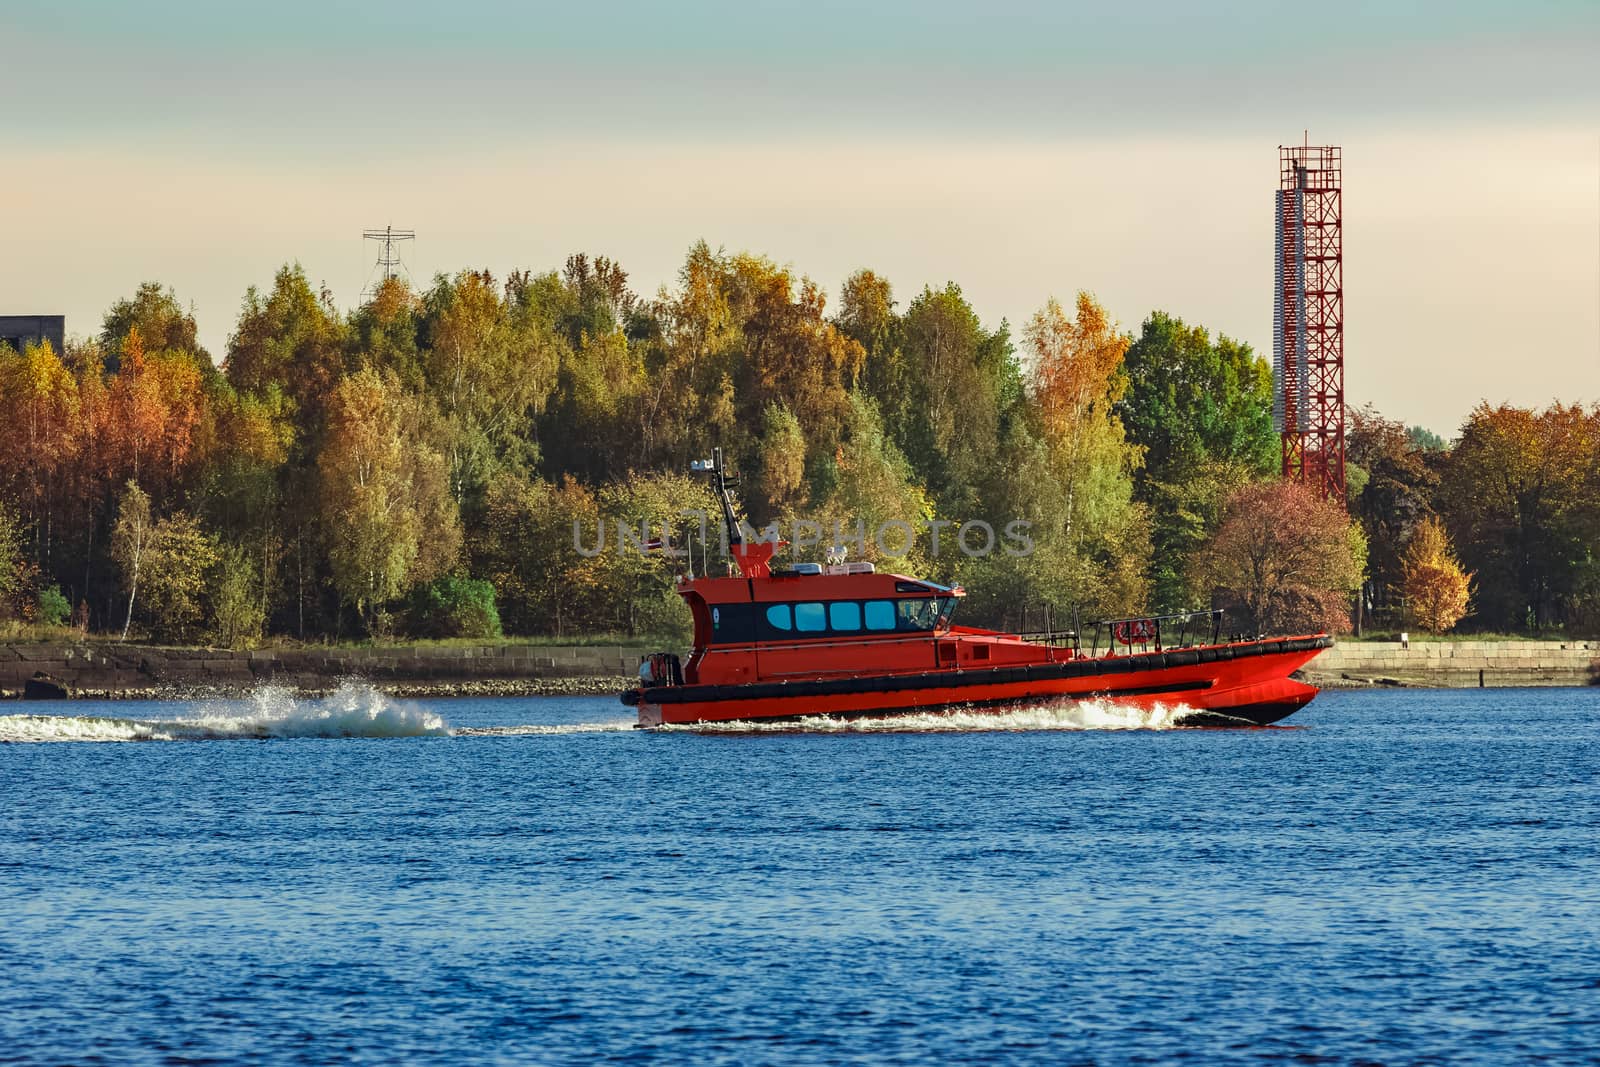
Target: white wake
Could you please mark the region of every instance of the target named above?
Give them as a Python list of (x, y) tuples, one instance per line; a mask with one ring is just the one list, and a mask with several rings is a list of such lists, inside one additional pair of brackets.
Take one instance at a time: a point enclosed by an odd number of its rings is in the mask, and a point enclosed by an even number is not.
[(994, 711), (960, 708), (944, 711), (848, 718), (815, 715), (793, 721), (738, 721), (666, 725), (656, 730), (697, 732), (886, 733), (1159, 730), (1182, 728), (1182, 720), (1196, 711), (1184, 705), (1142, 707), (1097, 700), (1062, 702)]
[(0, 715), (0, 742), (125, 741), (191, 741), (306, 738), (388, 738), (449, 735), (451, 731), (441, 716), (431, 711), (387, 696), (362, 682), (346, 681), (335, 692), (319, 699), (298, 698), (289, 690), (271, 685), (257, 690), (246, 699), (203, 703), (195, 714), (171, 719), (149, 719), (95, 716)]
[[(302, 699), (283, 687), (264, 687), (241, 700), (202, 703), (193, 714), (172, 718), (30, 715), (0, 716), (0, 742), (87, 742), (188, 741), (311, 738), (394, 738), (428, 736), (492, 737), (549, 736), (632, 731), (633, 719), (583, 723), (464, 727), (452, 729), (438, 713), (385, 695), (365, 683), (351, 680), (329, 696)], [(1195, 709), (1182, 705), (1142, 707), (1106, 701), (1052, 702), (997, 711), (961, 708), (936, 712), (844, 718), (817, 715), (790, 721), (741, 721), (656, 726), (653, 732), (720, 733), (913, 733), (1160, 730), (1180, 728)]]
[(457, 727), (450, 731), (453, 736), (543, 736), (632, 731), (635, 727), (635, 720), (628, 719), (605, 722), (558, 724), (537, 724), (479, 727)]

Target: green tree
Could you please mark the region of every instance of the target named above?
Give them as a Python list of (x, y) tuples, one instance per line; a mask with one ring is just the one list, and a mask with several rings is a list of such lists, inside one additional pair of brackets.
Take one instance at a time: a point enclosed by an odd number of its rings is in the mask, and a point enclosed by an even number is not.
[(209, 577), (219, 558), (216, 539), (202, 528), (197, 518), (181, 512), (154, 523), (151, 527), (140, 570), (144, 592), (143, 611), (152, 636), (158, 641), (191, 642), (200, 635), (205, 618), (205, 601)]
[(48, 626), (60, 627), (66, 625), (71, 615), (71, 606), (57, 585), (51, 585), (39, 590), (37, 598), (37, 615), (38, 621)]
[[(896, 565), (918, 572), (936, 564), (929, 554), (931, 539), (924, 526), (935, 517), (934, 505), (909, 463), (888, 435), (874, 401), (859, 391), (850, 394), (840, 443), (834, 454), (823, 458), (816, 482), (819, 495), (803, 516), (797, 508), (788, 509), (781, 517), (789, 530), (800, 517), (817, 523), (819, 542), (808, 551), (797, 551), (797, 558), (822, 559), (832, 547), (835, 532), (853, 544), (840, 546), (852, 550), (858, 559), (869, 561), (896, 560)], [(955, 550), (948, 537), (943, 549), (950, 554), (943, 566), (952, 566)]]
[(1407, 437), (1416, 448), (1424, 452), (1442, 452), (1447, 450), (1447, 444), (1439, 435), (1419, 425), (1413, 425), (1406, 429)]
[[(673, 552), (685, 552), (690, 538), (716, 537), (714, 525), (702, 532), (696, 515), (715, 516), (717, 512), (710, 491), (702, 480), (675, 473), (633, 474), (601, 487), (597, 495), (599, 517), (607, 521), (608, 534), (597, 575), (601, 603), (610, 607), (610, 625), (631, 635), (665, 633), (684, 640), (691, 630), (688, 610), (676, 593), (675, 578), (688, 566), (686, 559), (660, 551), (641, 550), (639, 546), (668, 530)], [(621, 528), (631, 531), (628, 536), (618, 536)]]
[(426, 385), (420, 339), (422, 328), (422, 302), (402, 278), (390, 277), (380, 283), (369, 300), (350, 314), (346, 341), (350, 349), (346, 362), (350, 369), (370, 368), (392, 371), (409, 391), (421, 391)]
[(879, 397), (890, 434), (934, 496), (941, 515), (968, 516), (982, 511), (978, 490), (997, 455), (1007, 403), (1021, 400), (1021, 374), (1004, 324), (997, 331), (987, 331), (957, 285), (951, 283), (941, 290), (926, 289), (909, 304), (898, 328), (903, 370), (896, 395)]
[(230, 544), (219, 544), (214, 567), (209, 577), (210, 611), (213, 630), (218, 641), (225, 647), (251, 647), (260, 640), (266, 617), (265, 597), (260, 588), (260, 574), (254, 552), (242, 546)]
[(1213, 341), (1207, 330), (1157, 310), (1147, 319), (1123, 359), (1129, 387), (1115, 408), (1131, 442), (1143, 449), (1143, 465), (1135, 479), (1137, 498), (1152, 509), (1153, 545), (1150, 572), (1156, 606), (1170, 611), (1190, 607), (1185, 572), (1188, 560), (1215, 528), (1223, 500), (1238, 487), (1273, 470), (1278, 460), (1278, 438), (1271, 425), (1272, 382), (1270, 367), (1245, 344), (1220, 335)]
[(406, 611), (407, 630), (412, 636), (428, 638), (466, 638), (487, 639), (500, 637), (502, 633), (501, 621), (496, 607), (494, 587), (490, 582), (448, 574), (412, 591), (407, 600)]
[(759, 449), (760, 465), (759, 487), (765, 515), (773, 515), (803, 503), (802, 487), (805, 481), (806, 439), (798, 420), (788, 408), (778, 403), (771, 403), (765, 411)]
[(8, 617), (17, 611), (17, 599), (24, 591), (27, 573), (24, 549), (22, 524), (6, 506), (4, 501), (0, 499), (0, 618)]

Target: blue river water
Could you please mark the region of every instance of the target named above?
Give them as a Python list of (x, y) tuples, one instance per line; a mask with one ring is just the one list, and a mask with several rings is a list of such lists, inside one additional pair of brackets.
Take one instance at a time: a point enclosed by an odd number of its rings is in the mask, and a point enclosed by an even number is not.
[(1092, 705), (985, 718), (762, 731), (634, 731), (614, 698), (399, 701), (353, 686), (320, 701), (268, 690), (240, 703), (6, 705), (1, 712), (0, 766), (0, 1063), (908, 1063), (1594, 1063), (1600, 1060), (1600, 689), (1328, 692), (1277, 729), (1197, 730)]

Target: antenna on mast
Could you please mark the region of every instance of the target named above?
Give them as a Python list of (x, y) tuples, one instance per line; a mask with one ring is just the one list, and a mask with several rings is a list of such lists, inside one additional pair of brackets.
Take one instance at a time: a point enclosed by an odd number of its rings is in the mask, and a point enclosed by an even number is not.
[(374, 269), (382, 269), (383, 273), (381, 281), (368, 287), (368, 294), (375, 293), (379, 285), (395, 277), (398, 269), (409, 273), (396, 248), (397, 244), (415, 240), (416, 234), (414, 230), (404, 229), (397, 230), (390, 225), (380, 229), (368, 229), (363, 231), (363, 239), (381, 243), (381, 251)]

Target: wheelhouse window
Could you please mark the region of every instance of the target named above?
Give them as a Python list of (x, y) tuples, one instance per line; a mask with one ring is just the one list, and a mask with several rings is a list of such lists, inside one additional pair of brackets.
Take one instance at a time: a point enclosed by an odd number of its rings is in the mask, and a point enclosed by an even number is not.
[(907, 598), (896, 601), (897, 617), (897, 629), (904, 631), (929, 631), (934, 629), (939, 619), (938, 602), (935, 598)]
[[(925, 633), (946, 628), (956, 603), (956, 597), (929, 596), (865, 601), (846, 600), (767, 604), (753, 607), (749, 626), (759, 621), (761, 634), (770, 641), (828, 634), (891, 633)], [(719, 630), (729, 629), (727, 615), (730, 607), (724, 606)]]
[(826, 630), (827, 624), (825, 604), (819, 602), (806, 602), (793, 605), (795, 627), (798, 632), (820, 632)]
[(889, 600), (867, 601), (864, 606), (864, 616), (866, 629), (870, 631), (893, 631), (896, 627), (896, 613), (894, 602)]

